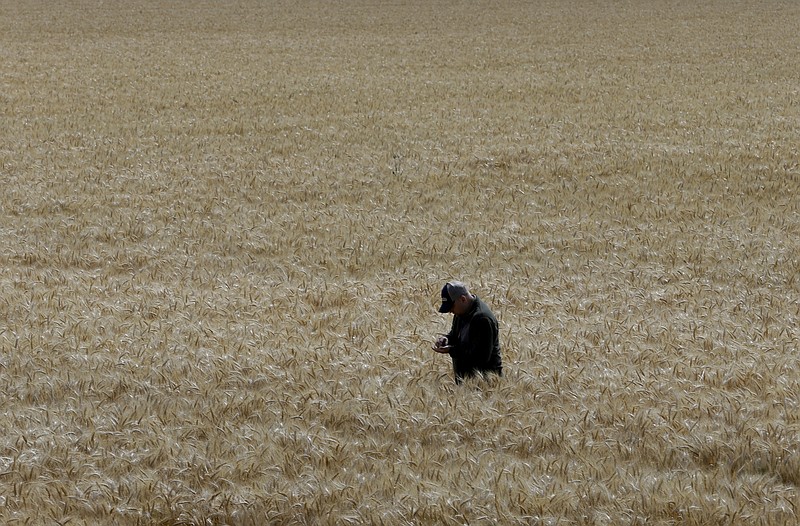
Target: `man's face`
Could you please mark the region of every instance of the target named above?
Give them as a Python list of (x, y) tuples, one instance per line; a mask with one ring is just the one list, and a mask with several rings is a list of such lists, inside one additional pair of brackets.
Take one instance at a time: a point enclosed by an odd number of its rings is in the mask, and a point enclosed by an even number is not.
[(468, 299), (466, 295), (462, 295), (457, 298), (456, 299), (450, 312), (455, 315), (462, 315), (466, 313), (468, 309), (468, 305), (469, 303)]

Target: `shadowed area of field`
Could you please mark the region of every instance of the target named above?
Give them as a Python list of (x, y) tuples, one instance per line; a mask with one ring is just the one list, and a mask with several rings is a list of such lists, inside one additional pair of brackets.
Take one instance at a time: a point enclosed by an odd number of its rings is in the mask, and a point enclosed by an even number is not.
[[(798, 4), (776, 0), (723, 2), (442, 2), (119, 2), (0, 0), (0, 429), (0, 522), (7, 524), (796, 524), (800, 477), (798, 344), (800, 308), (800, 172), (797, 132), (800, 127)], [(493, 308), (501, 323), (505, 377), (454, 386), (449, 360), (430, 351), (430, 342), (450, 321), (435, 312), (442, 283), (461, 278)]]

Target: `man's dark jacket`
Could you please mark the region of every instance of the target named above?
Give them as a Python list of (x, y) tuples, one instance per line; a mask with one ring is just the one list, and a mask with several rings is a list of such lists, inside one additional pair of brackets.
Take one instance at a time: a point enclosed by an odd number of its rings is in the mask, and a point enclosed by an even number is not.
[(499, 340), (499, 328), (498, 323), (490, 308), (477, 297), (473, 295), (474, 301), (470, 310), (463, 315), (454, 315), (451, 329), (447, 336), (449, 344), (454, 346), (449, 353), (452, 359), (456, 382), (460, 383), (462, 379), (473, 376), (478, 372), (491, 372), (502, 375), (502, 364)]

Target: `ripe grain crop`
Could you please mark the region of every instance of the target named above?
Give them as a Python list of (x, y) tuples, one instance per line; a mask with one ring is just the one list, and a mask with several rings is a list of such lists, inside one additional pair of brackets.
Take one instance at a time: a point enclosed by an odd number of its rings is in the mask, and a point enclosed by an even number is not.
[[(800, 476), (800, 381), (798, 350), (800, 307), (799, 4), (785, 1), (457, 1), (339, 2), (0, 0), (0, 442), (0, 521), (4, 524), (687, 524), (797, 525)], [(430, 342), (450, 321), (435, 312), (441, 284), (460, 277), (491, 305), (501, 323), (505, 376), (455, 386), (447, 359), (430, 351)]]

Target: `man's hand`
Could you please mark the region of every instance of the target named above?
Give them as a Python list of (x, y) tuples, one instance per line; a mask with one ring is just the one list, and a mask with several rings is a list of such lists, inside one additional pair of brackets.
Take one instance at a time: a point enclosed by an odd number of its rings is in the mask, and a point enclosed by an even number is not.
[(440, 336), (433, 345), (432, 348), (436, 352), (444, 354), (449, 353), (452, 347), (448, 342), (448, 338), (445, 336)]

